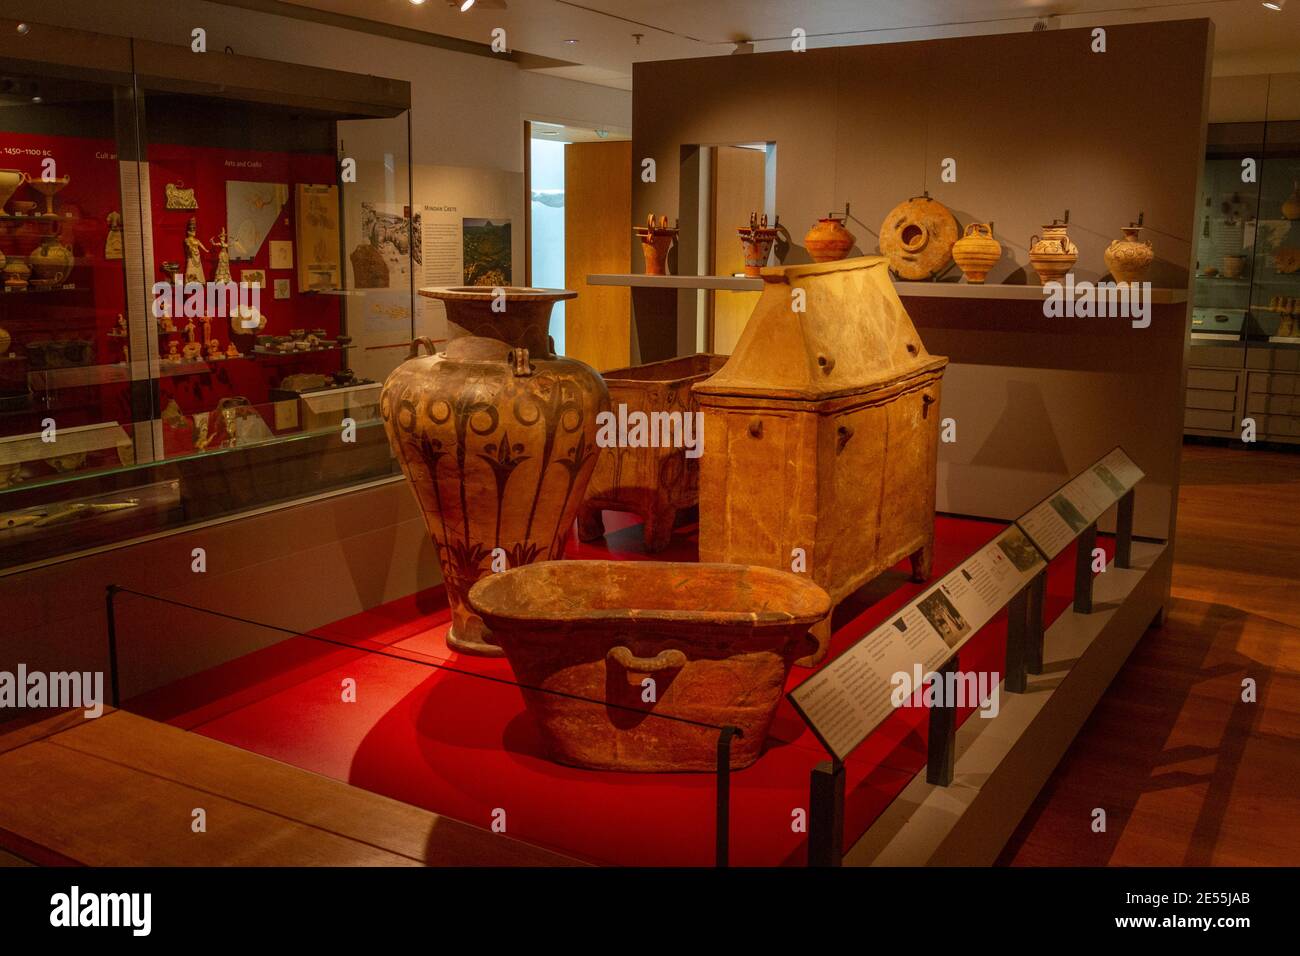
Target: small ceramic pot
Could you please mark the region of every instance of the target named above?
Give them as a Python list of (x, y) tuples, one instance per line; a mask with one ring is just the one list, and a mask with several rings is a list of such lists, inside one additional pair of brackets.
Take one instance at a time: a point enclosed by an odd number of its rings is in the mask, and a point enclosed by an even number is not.
[(27, 264), (23, 259), (16, 257), (10, 257), (3, 268), (5, 288), (13, 290), (23, 290), (27, 289), (31, 271)]
[[(813, 647), (807, 631), (830, 612), (830, 596), (805, 575), (744, 565), (639, 561), (548, 561), (488, 575), (473, 586), (468, 599), (505, 652), (552, 760), (589, 769), (653, 772), (716, 770), (719, 726), (736, 726), (742, 734), (731, 742), (731, 769), (748, 767), (761, 755), (792, 664)], [(656, 688), (652, 700), (646, 701), (648, 681)]]
[(647, 220), (647, 225), (634, 227), (634, 232), (640, 240), (645, 262), (645, 275), (667, 275), (667, 257), (672, 245), (677, 239), (679, 231), (677, 227), (668, 227), (666, 215), (657, 224), (652, 213)]
[(952, 256), (969, 284), (984, 284), (988, 272), (1001, 258), (1002, 248), (999, 242), (993, 238), (991, 224), (972, 222), (966, 228), (962, 238), (953, 243)]
[(851, 250), (856, 240), (855, 236), (844, 227), (844, 216), (828, 215), (817, 222), (804, 237), (804, 245), (814, 262), (836, 261), (845, 258)]
[(1052, 224), (1043, 225), (1041, 235), (1032, 236), (1029, 254), (1030, 262), (1042, 282), (1060, 281), (1069, 271), (1077, 260), (1078, 254), (1077, 246), (1068, 237), (1066, 224), (1060, 220), (1054, 220)]
[(752, 213), (748, 227), (739, 227), (737, 231), (742, 243), (744, 259), (744, 275), (755, 277), (761, 275), (761, 269), (767, 265), (772, 247), (778, 235), (779, 216), (772, 226), (768, 227), (766, 213), (761, 218)]
[(1145, 276), (1154, 258), (1151, 242), (1138, 239), (1140, 227), (1134, 224), (1122, 228), (1123, 238), (1114, 240), (1108, 246), (1104, 254), (1104, 260), (1112, 276), (1117, 283), (1125, 284), (1140, 282)]
[(1293, 182), (1293, 191), (1290, 195), (1282, 204), (1281, 209), (1281, 213), (1284, 218), (1291, 221), (1300, 220), (1300, 180)]
[(35, 278), (34, 283), (52, 287), (60, 285), (69, 277), (75, 260), (72, 250), (61, 242), (57, 236), (45, 236), (39, 248), (28, 255), (28, 261)]

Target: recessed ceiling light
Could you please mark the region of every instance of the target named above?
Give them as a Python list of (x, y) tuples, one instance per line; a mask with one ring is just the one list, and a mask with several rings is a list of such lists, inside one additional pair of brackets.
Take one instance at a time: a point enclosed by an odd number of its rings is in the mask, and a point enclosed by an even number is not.
[(16, 27), (17, 33), (21, 35), (25, 35), (29, 32), (30, 28), (27, 23), (18, 23)]
[(476, 0), (463, 0), (460, 5), (460, 12), (466, 12), (475, 5)]
[(578, 40), (573, 38), (569, 38), (564, 40), (565, 44), (573, 45), (578, 43)]
[(1263, 0), (1262, 5), (1266, 8), (1273, 11), (1281, 11), (1287, 0)]
[(33, 96), (31, 101), (35, 104), (40, 104), (43, 102), (43, 98), (38, 95)]
[(426, 2), (426, 0), (410, 0), (410, 4), (418, 6)]

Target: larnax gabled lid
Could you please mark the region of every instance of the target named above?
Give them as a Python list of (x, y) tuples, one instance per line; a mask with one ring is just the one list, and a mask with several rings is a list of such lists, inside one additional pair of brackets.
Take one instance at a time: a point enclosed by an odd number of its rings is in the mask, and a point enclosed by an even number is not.
[(893, 286), (885, 257), (869, 256), (836, 261), (761, 269), (764, 289), (731, 357), (715, 375), (693, 387), (701, 395), (749, 395), (818, 400), (879, 388), (929, 369), (942, 368), (948, 360), (928, 354)]

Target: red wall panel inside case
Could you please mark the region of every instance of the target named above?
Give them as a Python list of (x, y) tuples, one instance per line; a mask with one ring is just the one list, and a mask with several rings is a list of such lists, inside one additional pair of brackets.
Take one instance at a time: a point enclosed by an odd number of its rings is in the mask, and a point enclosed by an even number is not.
[[(226, 184), (229, 180), (286, 184), (289, 188), (288, 201), (253, 259), (231, 261), (232, 278), (238, 283), (244, 270), (262, 270), (268, 283), (261, 293), (261, 310), (268, 320), (263, 335), (287, 335), (291, 329), (323, 328), (331, 339), (341, 332), (341, 300), (337, 296), (298, 292), (295, 269), (270, 269), (270, 243), (274, 240), (294, 241), (294, 184), (301, 183), (335, 183), (334, 158), (327, 154), (247, 151), (153, 143), (148, 148), (153, 245), (152, 282), (167, 279), (160, 266), (165, 261), (184, 263), (184, 239), (189, 218), (196, 217), (199, 240), (212, 251), (202, 259), (206, 278), (213, 279), (217, 253), (211, 241), (227, 223)], [(338, 352), (239, 360), (216, 364), (207, 375), (165, 376), (160, 387), (163, 407), (174, 397), (184, 414), (211, 411), (222, 397), (240, 395), (259, 405), (269, 401), (269, 392), (288, 375), (303, 372), (329, 373), (344, 366)], [(199, 207), (195, 210), (167, 210), (166, 187), (171, 182), (194, 190)], [(232, 340), (228, 319), (213, 319), (212, 334), (225, 346)], [(290, 279), (290, 299), (273, 298), (274, 280)], [(256, 341), (249, 335), (236, 335), (234, 344), (247, 356)], [(170, 338), (184, 344), (185, 335), (159, 336), (160, 353), (166, 355)]]
[[(69, 176), (69, 184), (54, 197), (54, 210), (61, 215), (61, 240), (72, 248), (77, 261), (63, 289), (51, 291), (0, 294), (0, 325), (12, 335), (10, 351), (22, 357), (28, 342), (46, 339), (85, 339), (93, 342), (94, 365), (110, 365), (122, 361), (122, 341), (107, 337), (127, 308), (125, 261), (103, 259), (108, 213), (123, 210), (115, 142), (111, 139), (0, 131), (0, 168), (16, 169), (39, 179), (45, 158), (53, 159), (55, 177)], [(298, 183), (333, 183), (336, 179), (333, 156), (320, 153), (272, 153), (154, 143), (148, 149), (154, 260), (145, 276), (150, 283), (166, 278), (159, 267), (164, 260), (184, 261), (184, 235), (190, 215), (196, 216), (200, 240), (212, 250), (203, 260), (208, 279), (215, 273), (216, 253), (210, 240), (226, 225), (226, 181), (237, 180), (283, 183), (289, 187), (288, 201), (255, 258), (231, 263), (236, 282), (244, 269), (262, 269), (268, 281), (260, 303), (267, 318), (266, 334), (285, 335), (292, 329), (323, 328), (331, 338), (340, 333), (342, 312), (339, 296), (299, 293), (294, 269), (270, 270), (270, 240), (295, 240), (293, 186)], [(328, 373), (345, 365), (338, 351), (219, 362), (207, 373), (162, 377), (159, 413), (173, 397), (186, 415), (213, 410), (223, 396), (242, 396), (261, 406), (285, 376), (298, 372)], [(128, 387), (121, 382), (52, 389), (35, 397), (29, 412), (10, 413), (0, 425), (0, 435), (39, 430), (41, 417), (53, 413), (63, 427), (107, 421), (131, 422)], [(0, 219), (0, 251), (9, 257), (29, 255), (51, 229), (37, 220)], [(165, 186), (177, 182), (195, 189), (199, 209), (190, 212), (166, 209)], [(42, 212), (46, 201), (27, 185), (20, 186), (4, 209), (13, 212), (13, 201), (35, 201)], [(213, 319), (213, 334), (225, 347), (231, 337), (228, 319)], [(290, 280), (290, 299), (273, 299), (276, 278)], [(236, 346), (247, 356), (255, 343), (253, 336), (236, 336)], [(159, 336), (158, 354), (167, 354), (169, 336)]]

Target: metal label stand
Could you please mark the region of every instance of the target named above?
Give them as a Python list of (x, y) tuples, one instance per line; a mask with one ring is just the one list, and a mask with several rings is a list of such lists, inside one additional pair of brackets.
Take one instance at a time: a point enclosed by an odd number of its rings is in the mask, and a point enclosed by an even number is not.
[(1076, 542), (1076, 554), (1073, 610), (1081, 614), (1091, 614), (1093, 609), (1093, 582), (1092, 561), (1097, 539), (1097, 524), (1094, 522), (1081, 532)]
[(715, 864), (718, 868), (729, 867), (730, 816), (730, 772), (731, 744), (734, 737), (743, 735), (739, 728), (729, 725), (722, 728), (719, 733), (717, 749), (716, 824)]
[[(955, 765), (956, 708), (954, 702), (946, 699), (943, 704), (930, 708), (929, 719), (927, 770), (927, 782), (939, 786), (947, 787), (952, 783)], [(958, 668), (958, 659), (955, 655), (935, 673), (942, 686), (946, 686), (948, 674), (956, 674)]]
[(845, 772), (843, 763), (836, 758), (820, 763), (811, 771), (808, 842), (808, 865), (814, 867), (837, 867), (841, 865), (844, 826)]

